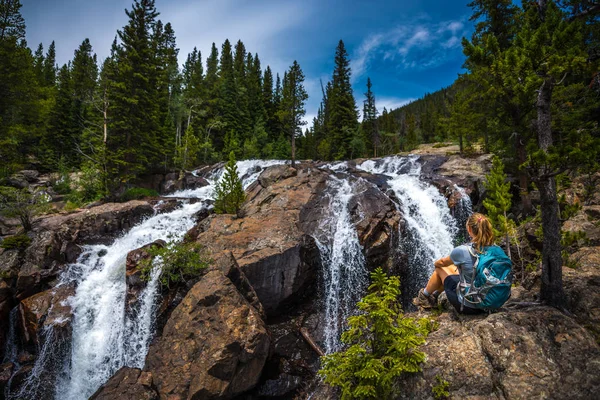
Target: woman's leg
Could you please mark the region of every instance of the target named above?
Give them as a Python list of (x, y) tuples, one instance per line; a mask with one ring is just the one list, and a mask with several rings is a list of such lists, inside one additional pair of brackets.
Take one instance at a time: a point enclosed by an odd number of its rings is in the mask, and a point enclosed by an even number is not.
[(431, 276), (425, 289), (427, 293), (432, 294), (436, 291), (441, 292), (443, 289), (443, 283), (445, 279), (448, 275), (458, 275), (458, 271), (457, 266), (451, 265), (449, 266), (436, 268)]

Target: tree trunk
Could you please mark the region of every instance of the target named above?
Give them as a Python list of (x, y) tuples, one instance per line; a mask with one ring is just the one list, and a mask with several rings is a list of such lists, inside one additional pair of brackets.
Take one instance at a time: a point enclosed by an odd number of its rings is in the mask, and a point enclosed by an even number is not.
[(463, 154), (463, 138), (462, 134), (459, 134), (459, 150), (460, 154)]
[[(541, 168), (538, 184), (540, 193), (543, 235), (541, 299), (550, 305), (560, 308), (564, 305), (564, 297), (562, 281), (562, 271), (561, 238), (558, 199), (555, 180), (548, 170)], [(537, 101), (537, 123), (538, 143), (541, 150), (547, 152), (552, 144), (551, 117), (551, 100), (553, 88), (552, 78), (546, 78), (539, 91)]]
[(108, 110), (108, 103), (107, 90), (105, 87), (104, 91), (103, 106), (103, 142), (106, 146), (107, 140), (107, 132), (108, 118), (107, 114)]
[(292, 154), (291, 161), (291, 166), (294, 167), (295, 167), (295, 135), (293, 131), (292, 130), (291, 141), (291, 150)]

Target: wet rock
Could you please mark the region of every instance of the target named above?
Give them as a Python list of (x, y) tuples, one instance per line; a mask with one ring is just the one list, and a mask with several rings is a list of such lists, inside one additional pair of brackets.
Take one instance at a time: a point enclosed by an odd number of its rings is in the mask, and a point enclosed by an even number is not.
[(187, 294), (171, 315), (161, 335), (151, 346), (147, 357), (145, 370), (152, 372), (155, 385), (161, 398), (214, 399), (230, 399), (252, 388), (257, 383), (268, 354), (269, 344), (269, 335), (259, 314), (238, 291), (232, 282), (218, 270), (212, 270), (207, 273)]
[(139, 300), (139, 295), (147, 285), (147, 282), (142, 279), (142, 272), (139, 267), (141, 262), (152, 258), (152, 255), (147, 251), (154, 248), (161, 248), (166, 246), (166, 242), (160, 239), (131, 251), (127, 254), (126, 261), (126, 285), (127, 289), (125, 302), (127, 310), (131, 310), (136, 305)]
[(8, 383), (13, 373), (14, 368), (14, 364), (11, 362), (5, 362), (7, 363), (0, 364), (0, 398), (4, 399), (4, 393), (6, 386)]
[[(364, 249), (367, 262), (369, 267), (373, 268), (387, 265), (393, 261), (393, 252), (397, 247), (398, 229), (401, 218), (401, 216), (397, 208), (387, 195), (383, 193), (380, 189), (371, 185), (365, 185), (366, 187), (358, 190), (359, 195), (353, 196), (349, 203), (353, 222), (356, 228), (359, 240)], [(364, 185), (362, 181), (358, 181), (356, 185)]]
[(153, 386), (153, 381), (152, 374), (148, 372), (144, 372), (136, 368), (122, 367), (102, 386), (88, 399), (91, 400), (159, 400), (158, 394)]
[(25, 299), (20, 303), (19, 307), (21, 330), (25, 342), (31, 345), (39, 346), (42, 342), (42, 332), (44, 328), (52, 327), (56, 337), (68, 341), (71, 336), (72, 309), (66, 300), (75, 294), (75, 289), (73, 285), (65, 285), (42, 292)]
[(431, 399), (433, 385), (437, 384), (436, 375), (449, 382), (449, 389), (452, 398), (495, 398), (510, 399), (533, 398), (556, 398), (585, 399), (592, 398), (600, 387), (600, 377), (596, 372), (600, 366), (600, 348), (589, 333), (572, 319), (550, 307), (533, 307), (520, 311), (501, 312), (487, 316), (468, 317), (462, 316), (458, 322), (445, 313), (439, 318), (440, 328), (431, 334), (422, 348), (428, 358), (423, 367), (423, 372), (407, 378), (402, 384), (403, 390), (399, 398)]
[(294, 391), (299, 388), (302, 382), (302, 377), (285, 374), (282, 374), (276, 379), (272, 380), (268, 380), (263, 384), (258, 392), (259, 395), (268, 398), (277, 398), (285, 395)]

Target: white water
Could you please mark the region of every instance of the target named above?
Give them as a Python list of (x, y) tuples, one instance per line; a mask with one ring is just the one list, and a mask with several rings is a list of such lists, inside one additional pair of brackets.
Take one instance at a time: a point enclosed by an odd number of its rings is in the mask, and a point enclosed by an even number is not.
[(325, 318), (324, 320), (325, 352), (329, 354), (340, 349), (339, 339), (347, 318), (354, 312), (356, 303), (363, 294), (368, 282), (368, 274), (362, 249), (355, 228), (350, 219), (349, 202), (354, 195), (352, 187), (347, 179), (339, 179), (331, 176), (328, 182), (329, 209), (327, 217), (321, 221), (318, 232), (314, 235), (321, 254), (323, 270)]
[(401, 239), (401, 244), (404, 252), (408, 254), (411, 280), (408, 284), (417, 290), (425, 285), (434, 268), (433, 263), (436, 259), (448, 255), (453, 248), (453, 241), (457, 231), (456, 221), (452, 216), (446, 200), (434, 186), (420, 180), (420, 167), (417, 156), (401, 157), (392, 156), (377, 161), (368, 159), (356, 168), (370, 172), (387, 175), (391, 178), (388, 182), (399, 201), (399, 205), (406, 223), (406, 234)]
[[(151, 275), (151, 279), (141, 294), (136, 312), (126, 313), (125, 308), (126, 287), (125, 274), (125, 260), (129, 252), (157, 240), (178, 241), (195, 225), (193, 215), (204, 207), (208, 207), (213, 195), (215, 184), (222, 174), (222, 170), (218, 170), (207, 178), (210, 184), (201, 188), (173, 193), (171, 197), (199, 198), (195, 204), (185, 204), (180, 208), (171, 212), (153, 216), (140, 223), (109, 245), (93, 245), (83, 246), (83, 252), (76, 263), (69, 266), (61, 278), (63, 283), (73, 282), (77, 285), (76, 294), (69, 299), (73, 314), (71, 351), (64, 363), (64, 369), (57, 380), (54, 398), (64, 400), (79, 400), (86, 399), (122, 366), (143, 368), (146, 355), (154, 330), (157, 302), (159, 295), (159, 280), (160, 272), (156, 267)], [(53, 349), (52, 328), (49, 332), (45, 332), (47, 338), (28, 381), (32, 381), (15, 398), (35, 398), (41, 387), (38, 383), (44, 364), (44, 355)], [(239, 174), (243, 179), (243, 185), (246, 189), (267, 166), (284, 163), (280, 161), (253, 160), (237, 162)]]
[(458, 229), (458, 235), (459, 241), (465, 242), (469, 238), (468, 234), (466, 230), (466, 223), (468, 218), (473, 212), (471, 199), (464, 189), (455, 184), (454, 189), (461, 195), (457, 203), (454, 207), (454, 217), (457, 223)]

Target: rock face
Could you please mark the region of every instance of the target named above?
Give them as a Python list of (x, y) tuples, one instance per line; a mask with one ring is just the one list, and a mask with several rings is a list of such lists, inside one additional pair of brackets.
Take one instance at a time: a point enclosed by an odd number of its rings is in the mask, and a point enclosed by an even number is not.
[(158, 400), (159, 397), (153, 386), (152, 374), (147, 372), (143, 372), (139, 369), (135, 368), (123, 367), (113, 375), (113, 377), (95, 392), (88, 400)]
[(166, 245), (165, 241), (160, 239), (129, 252), (126, 259), (126, 281), (127, 289), (125, 303), (127, 309), (131, 309), (137, 302), (140, 294), (146, 286), (147, 284), (142, 278), (142, 272), (139, 268), (139, 263), (152, 257), (148, 251), (149, 249), (158, 247), (160, 248)]
[(21, 329), (24, 341), (34, 347), (41, 345), (42, 341), (41, 332), (44, 327), (52, 327), (55, 332), (55, 338), (67, 341), (69, 341), (71, 336), (72, 309), (65, 301), (75, 293), (75, 288), (71, 285), (65, 285), (57, 288), (48, 290), (37, 294), (22, 301), (19, 306)]
[(427, 355), (427, 360), (423, 367), (423, 372), (405, 380), (400, 398), (415, 399), (432, 399), (432, 387), (437, 384), (436, 375), (447, 381), (452, 398), (470, 399), (491, 398), (503, 399), (548, 398), (591, 399), (595, 397), (600, 387), (600, 377), (597, 373), (600, 367), (600, 348), (589, 333), (572, 319), (552, 308), (546, 307), (533, 307), (522, 311), (502, 312), (488, 316), (469, 317), (461, 316), (461, 321), (457, 322), (446, 313), (439, 318), (440, 328), (431, 334), (422, 349)]
[(188, 293), (183, 300), (172, 313), (160, 337), (151, 346), (147, 357), (145, 370), (151, 372), (161, 399), (230, 399), (252, 388), (257, 383), (268, 354), (270, 339), (264, 324), (259, 314), (238, 291), (233, 283), (220, 270), (212, 270), (205, 275)]
[(116, 235), (130, 228), (144, 218), (154, 213), (152, 206), (148, 202), (138, 201), (132, 201), (127, 203), (109, 203), (68, 215), (54, 215), (43, 218), (36, 223), (32, 232), (32, 244), (23, 252), (10, 251), (0, 254), (0, 264), (3, 271), (7, 274), (17, 277), (15, 295), (18, 301), (48, 288), (50, 284), (68, 263), (75, 262), (81, 251), (80, 244), (107, 242)]
[(301, 210), (308, 204), (311, 197), (323, 189), (326, 175), (318, 170), (307, 168), (291, 171), (288, 166), (268, 168), (263, 174), (266, 178), (261, 180), (267, 187), (256, 183), (248, 189), (248, 200), (242, 210), (243, 218), (237, 218), (232, 215), (211, 215), (200, 223), (195, 231), (196, 239), (199, 243), (206, 244), (214, 254), (226, 250), (231, 251), (240, 267), (250, 282), (268, 315), (276, 315), (287, 302), (298, 300), (315, 281), (317, 268), (320, 262), (318, 250), (313, 239), (301, 229), (300, 216)]

